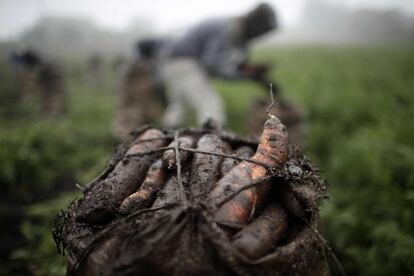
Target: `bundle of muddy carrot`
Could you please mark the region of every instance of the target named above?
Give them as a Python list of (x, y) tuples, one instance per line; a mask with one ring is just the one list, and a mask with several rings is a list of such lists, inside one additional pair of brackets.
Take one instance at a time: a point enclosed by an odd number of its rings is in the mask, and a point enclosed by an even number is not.
[(131, 143), (123, 144), (99, 176), (83, 190), (84, 196), (70, 205), (67, 210), (58, 214), (54, 235), (59, 247), (63, 246), (69, 258), (68, 274), (79, 275), (129, 275), (143, 273), (159, 275), (208, 274), (250, 274), (319, 273), (326, 270), (324, 248), (316, 234), (319, 201), (326, 195), (326, 185), (308, 160), (288, 144), (288, 136), (285, 127), (277, 117), (270, 115), (264, 125), (262, 134), (258, 142), (239, 137), (230, 132), (208, 125), (200, 129), (186, 129), (174, 131), (144, 127), (135, 132)]

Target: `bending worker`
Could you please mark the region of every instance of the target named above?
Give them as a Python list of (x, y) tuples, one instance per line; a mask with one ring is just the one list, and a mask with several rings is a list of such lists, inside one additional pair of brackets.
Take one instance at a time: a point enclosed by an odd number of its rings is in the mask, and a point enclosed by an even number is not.
[(211, 76), (229, 79), (239, 79), (246, 78), (256, 80), (260, 80), (266, 71), (266, 67), (247, 64), (247, 44), (252, 40), (276, 28), (277, 24), (275, 13), (268, 4), (260, 4), (251, 11), (240, 17), (217, 19), (205, 21), (191, 29), (181, 38), (168, 44), (161, 54), (160, 73), (166, 88), (168, 103), (162, 122), (167, 127), (177, 127), (184, 123), (188, 109), (193, 109), (197, 114), (198, 123), (201, 124), (210, 118), (216, 120), (219, 124), (224, 125), (226, 119), (222, 100), (208, 81), (208, 77)]

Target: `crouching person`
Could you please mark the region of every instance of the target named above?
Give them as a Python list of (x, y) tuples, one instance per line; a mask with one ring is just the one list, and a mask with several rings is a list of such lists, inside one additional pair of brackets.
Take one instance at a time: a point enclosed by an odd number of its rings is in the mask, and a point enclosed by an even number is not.
[(254, 39), (272, 30), (277, 27), (276, 17), (272, 8), (266, 4), (261, 4), (246, 14), (238, 17), (213, 19), (203, 22), (191, 29), (180, 38), (167, 45), (161, 53), (160, 73), (166, 88), (168, 100), (168, 105), (161, 122), (167, 127), (177, 127), (183, 125), (188, 116), (188, 111), (192, 109), (196, 112), (198, 123), (201, 124), (209, 118), (213, 119), (222, 125), (226, 123), (226, 119), (223, 101), (209, 82), (209, 76), (230, 79), (257, 79), (257, 70), (246, 70), (248, 64), (247, 59), (247, 46)]

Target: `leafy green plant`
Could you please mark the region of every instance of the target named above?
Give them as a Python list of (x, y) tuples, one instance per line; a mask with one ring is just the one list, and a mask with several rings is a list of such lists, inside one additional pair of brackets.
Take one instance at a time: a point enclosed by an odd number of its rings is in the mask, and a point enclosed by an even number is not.
[[(84, 184), (91, 180), (103, 168), (108, 157), (114, 148), (115, 142), (111, 132), (113, 103), (110, 89), (98, 91), (84, 83), (78, 82), (76, 76), (68, 74), (66, 80), (69, 103), (69, 110), (63, 117), (43, 119), (33, 109), (29, 113), (18, 98), (15, 106), (9, 101), (0, 103), (0, 146), (0, 182), (2, 187), (0, 211), (16, 221), (23, 218), (20, 229), (26, 240), (24, 246), (15, 251), (9, 259), (15, 261), (18, 265), (10, 265), (10, 269), (17, 266), (24, 266), (23, 270), (42, 275), (57, 275), (65, 261), (57, 253), (51, 234), (54, 217), (60, 208), (64, 208), (67, 203), (59, 199), (63, 192), (74, 192), (76, 183)], [(0, 98), (7, 98), (9, 94), (18, 93), (18, 84), (1, 87)], [(10, 82), (15, 82), (13, 78), (18, 76), (8, 69), (8, 65), (0, 62), (0, 70), (9, 70)], [(6, 267), (1, 267), (0, 273), (14, 273)], [(18, 230), (18, 225), (7, 225), (8, 228)], [(23, 112), (11, 112), (12, 107), (18, 108)]]

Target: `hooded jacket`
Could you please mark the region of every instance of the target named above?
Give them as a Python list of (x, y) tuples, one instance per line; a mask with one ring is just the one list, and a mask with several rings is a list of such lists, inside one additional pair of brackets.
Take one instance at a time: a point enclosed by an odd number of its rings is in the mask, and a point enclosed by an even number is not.
[(261, 4), (246, 15), (241, 17), (231, 18), (213, 19), (205, 21), (192, 28), (179, 39), (169, 45), (163, 55), (168, 58), (181, 57), (187, 57), (197, 59), (202, 67), (207, 71), (209, 75), (227, 78), (235, 78), (240, 77), (239, 67), (247, 61), (247, 43), (251, 40), (277, 27), (276, 17), (272, 8), (266, 4)]

